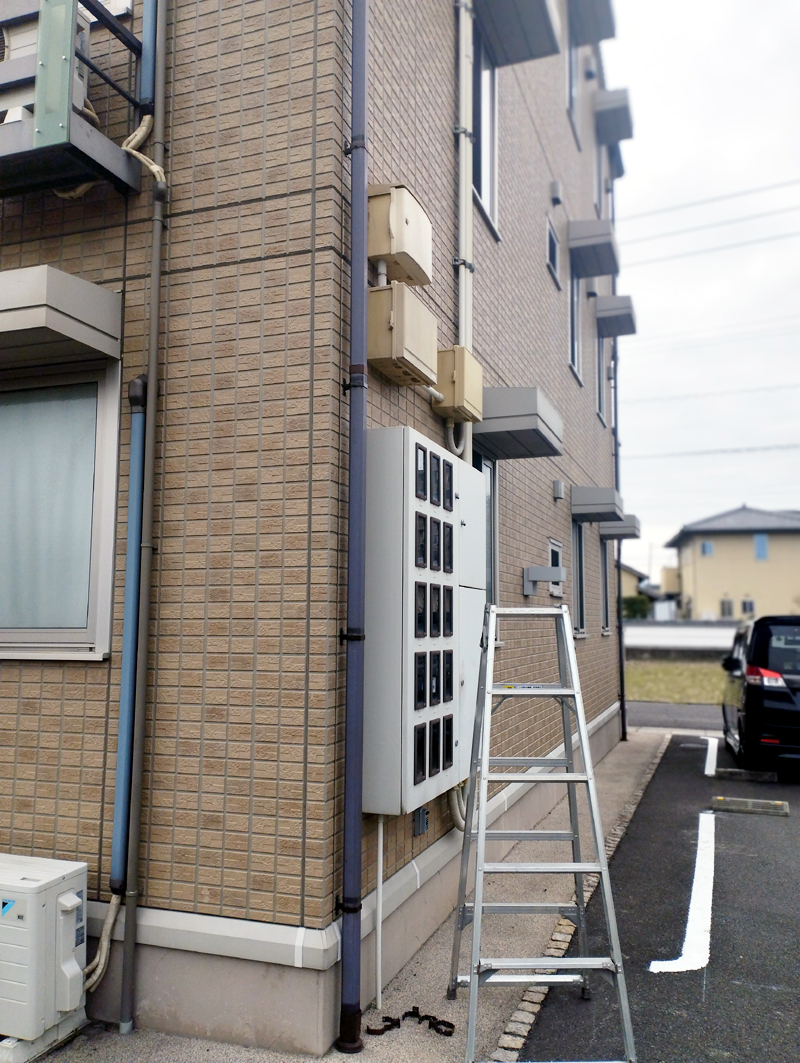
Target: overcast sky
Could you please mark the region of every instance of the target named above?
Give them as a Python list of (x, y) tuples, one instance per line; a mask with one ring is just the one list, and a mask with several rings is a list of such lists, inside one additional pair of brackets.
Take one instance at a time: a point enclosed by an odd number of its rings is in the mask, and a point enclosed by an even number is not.
[[(617, 184), (617, 228), (622, 266), (617, 291), (634, 296), (638, 335), (620, 339), (620, 429), (622, 444), (622, 490), (626, 511), (636, 513), (642, 521), (642, 539), (624, 543), (623, 559), (659, 581), (662, 564), (674, 564), (674, 554), (662, 545), (682, 525), (744, 504), (769, 509), (800, 509), (800, 449), (684, 457), (640, 457), (687, 451), (800, 443), (800, 269), (800, 82), (797, 51), (800, 40), (799, 0), (672, 0), (668, 6), (640, 0), (615, 0), (617, 38), (602, 45), (608, 88), (629, 87), (635, 138), (622, 144), (626, 174)], [(792, 181), (788, 186), (679, 210), (665, 208)], [(695, 253), (744, 242), (750, 245), (712, 253)]]

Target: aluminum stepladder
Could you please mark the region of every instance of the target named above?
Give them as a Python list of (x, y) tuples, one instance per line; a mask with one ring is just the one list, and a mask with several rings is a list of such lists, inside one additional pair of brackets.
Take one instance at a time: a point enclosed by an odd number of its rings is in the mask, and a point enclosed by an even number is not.
[[(474, 1063), (479, 986), (484, 985), (554, 986), (579, 985), (588, 997), (587, 971), (596, 969), (614, 985), (620, 1013), (625, 1063), (635, 1063), (636, 1058), (631, 1019), (600, 815), (568, 606), (544, 608), (506, 608), (487, 604), (484, 618), (478, 691), (468, 787), (457, 912), (448, 997), (454, 998), (459, 987), (469, 987), (466, 1063)], [(490, 756), (491, 716), (507, 698), (553, 698), (561, 703), (565, 754), (560, 758)], [(580, 956), (571, 957), (483, 957), (480, 950), (483, 914), (566, 915), (577, 925)], [(494, 684), (494, 656), (498, 617), (555, 621), (559, 683)], [(487, 830), (488, 787), (491, 782), (533, 784), (539, 780), (566, 785), (570, 817), (570, 831), (517, 830)], [(575, 900), (569, 903), (511, 902), (484, 902), (484, 879), (487, 874), (547, 874), (562, 873), (575, 876)], [(485, 861), (486, 841), (572, 842), (572, 861), (545, 863), (494, 863)], [(598, 873), (609, 944), (609, 956), (589, 957), (584, 908), (583, 874)], [(577, 788), (586, 786), (596, 857), (589, 862), (581, 859)], [(471, 922), (473, 926), (469, 975), (458, 975), (462, 932)], [(473, 841), (476, 845), (473, 902), (467, 902), (470, 857)], [(578, 746), (584, 769), (579, 774), (574, 767), (572, 717), (576, 720)]]

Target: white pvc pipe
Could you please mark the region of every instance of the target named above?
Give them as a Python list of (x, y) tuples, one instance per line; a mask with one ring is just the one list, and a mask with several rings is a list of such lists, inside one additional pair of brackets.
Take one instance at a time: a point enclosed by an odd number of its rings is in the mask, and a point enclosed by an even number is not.
[(375, 928), (376, 1001), (376, 1008), (379, 1012), (382, 1007), (382, 931), (383, 909), (383, 865), (384, 843), (384, 817), (381, 813), (378, 817), (377, 832), (377, 874), (376, 897)]
[(420, 385), (428, 395), (432, 402), (436, 401), (440, 403), (444, 401), (444, 396), (434, 388), (428, 385)]

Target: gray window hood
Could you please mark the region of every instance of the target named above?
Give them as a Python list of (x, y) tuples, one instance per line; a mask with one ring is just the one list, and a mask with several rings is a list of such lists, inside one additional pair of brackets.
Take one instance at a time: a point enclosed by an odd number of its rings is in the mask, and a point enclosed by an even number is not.
[(640, 538), (640, 523), (638, 518), (633, 514), (624, 514), (621, 521), (599, 522), (599, 533), (601, 539), (636, 539)]
[(633, 137), (633, 125), (627, 89), (597, 90), (593, 96), (596, 137), (598, 143), (607, 145), (614, 144)]
[(582, 278), (615, 275), (619, 272), (619, 257), (612, 222), (606, 219), (589, 219), (568, 222), (568, 240), (571, 269), (575, 275)]
[(595, 302), (597, 330), (598, 336), (602, 338), (612, 338), (636, 333), (636, 324), (631, 296), (612, 295), (610, 296), (598, 296)]
[(611, 0), (568, 0), (568, 11), (571, 42), (575, 45), (598, 44), (601, 40), (615, 37), (615, 23)]
[(573, 520), (580, 522), (617, 522), (623, 520), (623, 504), (620, 494), (612, 487), (578, 486), (573, 485), (571, 489), (571, 511)]
[(122, 295), (50, 266), (42, 265), (0, 272), (0, 368), (20, 365), (29, 366), (91, 360), (108, 357), (119, 359), (122, 315)]
[(483, 387), (483, 420), (473, 426), (473, 441), (480, 451), (488, 456), (499, 460), (506, 459), (557, 456), (563, 454), (563, 422), (560, 416), (538, 387)]
[(488, 44), (496, 66), (504, 66), (554, 55), (559, 53), (560, 23), (555, 0), (475, 0), (474, 6), (480, 28)]

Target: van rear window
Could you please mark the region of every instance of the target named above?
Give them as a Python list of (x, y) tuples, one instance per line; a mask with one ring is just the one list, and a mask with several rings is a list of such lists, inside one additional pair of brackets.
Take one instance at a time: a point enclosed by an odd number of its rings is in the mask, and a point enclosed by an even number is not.
[(752, 663), (781, 674), (800, 675), (800, 625), (770, 624), (756, 629)]

